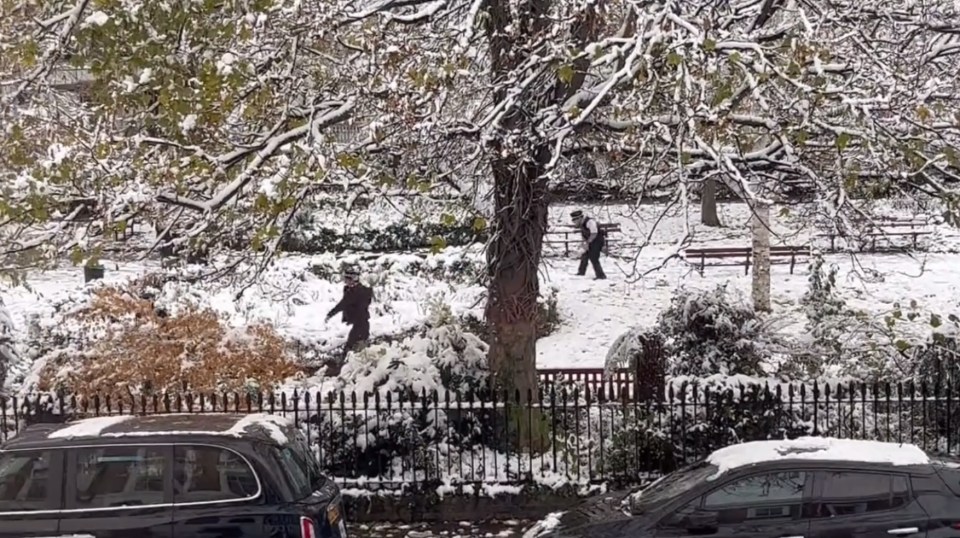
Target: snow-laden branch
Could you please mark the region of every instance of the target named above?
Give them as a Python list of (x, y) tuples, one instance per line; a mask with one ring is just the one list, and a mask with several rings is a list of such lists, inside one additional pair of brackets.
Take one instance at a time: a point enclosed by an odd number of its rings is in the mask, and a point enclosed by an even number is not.
[[(172, 193), (160, 193), (157, 198), (159, 201), (206, 213), (217, 211), (237, 195), (256, 175), (265, 161), (273, 156), (279, 148), (305, 137), (312, 132), (345, 121), (356, 105), (353, 99), (344, 102), (335, 108), (317, 116), (307, 123), (271, 137), (264, 141), (261, 149), (255, 153), (253, 158), (237, 176), (234, 180), (218, 191), (208, 201), (199, 201)], [(227, 154), (215, 160), (223, 166), (235, 160), (234, 154)]]

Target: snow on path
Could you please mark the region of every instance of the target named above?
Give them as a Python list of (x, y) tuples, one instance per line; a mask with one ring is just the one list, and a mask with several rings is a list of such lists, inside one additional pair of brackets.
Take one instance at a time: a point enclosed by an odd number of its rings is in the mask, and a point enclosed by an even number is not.
[[(751, 280), (740, 267), (707, 267), (703, 276), (679, 262), (669, 264), (661, 270), (638, 282), (630, 284), (609, 258), (603, 258), (610, 279), (606, 281), (595, 281), (589, 268), (587, 277), (574, 276), (577, 260), (547, 260), (552, 267), (545, 274), (549, 283), (560, 288), (559, 306), (563, 320), (560, 330), (538, 341), (538, 368), (594, 368), (603, 366), (607, 351), (616, 338), (634, 326), (653, 327), (661, 310), (666, 309), (677, 287), (705, 290), (724, 283), (748, 300)], [(919, 310), (926, 312), (922, 323), (929, 319), (929, 312), (945, 316), (956, 311), (960, 305), (960, 270), (960, 254), (931, 254), (918, 260), (905, 255), (871, 255), (852, 258), (848, 255), (825, 256), (826, 263), (839, 266), (838, 289), (848, 306), (881, 315), (892, 310), (896, 302), (905, 306), (916, 300)], [(799, 264), (791, 276), (787, 266), (773, 266), (771, 301), (779, 330), (799, 335), (804, 329), (805, 319), (798, 304), (807, 289), (809, 272), (805, 263)], [(664, 251), (652, 251), (640, 259), (640, 268), (657, 266)], [(862, 275), (876, 271), (877, 282), (868, 280)]]

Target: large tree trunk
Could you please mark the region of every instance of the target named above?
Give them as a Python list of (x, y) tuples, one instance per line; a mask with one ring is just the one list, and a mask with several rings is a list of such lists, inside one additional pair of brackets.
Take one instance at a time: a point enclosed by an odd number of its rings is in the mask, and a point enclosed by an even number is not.
[(766, 312), (771, 311), (770, 238), (770, 205), (760, 202), (753, 202), (753, 215), (751, 219), (752, 237), (753, 270), (752, 287), (752, 297), (755, 310)]
[(539, 178), (539, 168), (535, 163), (521, 164), (510, 158), (493, 160), (493, 169), (495, 184), (495, 215), (492, 239), (487, 252), (487, 264), (490, 278), (486, 308), (486, 319), (492, 331), (489, 355), (489, 364), (496, 388), (508, 391), (512, 397), (518, 390), (524, 402), (537, 397), (536, 348), (539, 287), (538, 273), (543, 236), (547, 223), (547, 210), (546, 183)]
[[(543, 237), (547, 221), (547, 182), (543, 175), (545, 165), (550, 162), (551, 148), (536, 130), (534, 112), (551, 104), (553, 75), (543, 81), (542, 91), (530, 90), (500, 122), (498, 135), (490, 141), (488, 153), (494, 178), (495, 211), (492, 222), (492, 238), (487, 250), (488, 294), (485, 316), (492, 333), (488, 361), (495, 387), (513, 397), (518, 391), (524, 402), (537, 399), (536, 346), (539, 286), (538, 273)], [(512, 9), (506, 0), (488, 0), (486, 26), (494, 83), (502, 83), (529, 56), (528, 43), (509, 37), (508, 27), (516, 25), (521, 35), (531, 39), (543, 32), (548, 23), (547, 13), (552, 0), (527, 0)], [(501, 86), (494, 91), (495, 103), (509, 99), (507, 86)]]
[(722, 225), (717, 212), (717, 186), (715, 178), (711, 176), (705, 179), (701, 194), (701, 223), (707, 226), (714, 227), (721, 227)]
[[(518, 75), (516, 71), (534, 54), (540, 55), (551, 24), (549, 13), (553, 0), (487, 0), (485, 5), (486, 25), (493, 82), (498, 86), (493, 95), (494, 102), (515, 101), (495, 127), (497, 131), (488, 143), (488, 153), (494, 177), (495, 213), (492, 222), (493, 234), (487, 253), (489, 284), (485, 316), (491, 331), (491, 342), (488, 359), (495, 386), (513, 396), (519, 392), (523, 401), (538, 399), (536, 363), (536, 348), (539, 286), (538, 273), (548, 208), (546, 168), (552, 160), (555, 140), (544, 132), (540, 124), (542, 112), (565, 102), (582, 86), (591, 59), (587, 56), (572, 63), (572, 77), (560, 77), (551, 70), (545, 71), (519, 95), (514, 95), (505, 82)], [(596, 29), (598, 17), (595, 7), (582, 10), (569, 29), (578, 42), (586, 46)], [(518, 441), (533, 448), (540, 444), (536, 435), (538, 414), (518, 422)]]

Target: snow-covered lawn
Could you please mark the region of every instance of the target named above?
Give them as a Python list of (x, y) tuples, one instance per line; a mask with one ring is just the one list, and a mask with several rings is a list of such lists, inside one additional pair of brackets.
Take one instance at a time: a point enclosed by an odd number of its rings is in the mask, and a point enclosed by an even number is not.
[[(681, 207), (664, 216), (664, 207), (647, 205), (634, 208), (621, 205), (585, 208), (602, 221), (620, 222), (626, 244), (618, 258), (603, 258), (610, 280), (601, 281), (575, 276), (577, 260), (548, 257), (542, 270), (543, 287), (558, 287), (562, 324), (556, 332), (542, 339), (538, 347), (539, 367), (602, 367), (608, 349), (615, 339), (633, 326), (652, 326), (679, 286), (705, 290), (723, 282), (746, 295), (751, 281), (741, 267), (707, 267), (703, 276), (679, 260), (663, 261), (676, 252), (679, 240), (692, 233), (691, 246), (750, 245), (746, 223), (750, 213), (744, 204), (726, 204), (719, 207), (724, 229), (700, 227), (698, 210), (692, 207), (686, 216)], [(325, 324), (323, 315), (338, 301), (342, 285), (335, 279), (319, 278), (309, 271), (311, 264), (334, 266), (344, 260), (329, 256), (286, 256), (237, 302), (234, 288), (194, 288), (187, 291), (199, 302), (213, 306), (237, 326), (257, 321), (270, 321), (285, 337), (330, 351), (344, 342), (348, 328), (335, 319)], [(839, 266), (840, 294), (850, 305), (881, 316), (897, 304), (917, 303), (916, 311), (947, 315), (956, 309), (960, 239), (955, 230), (940, 227), (929, 241), (931, 253), (909, 255), (827, 255), (827, 262)], [(453, 314), (482, 313), (482, 288), (468, 278), (448, 280), (426, 272), (405, 270), (411, 263), (432, 266), (458, 260), (481, 260), (482, 252), (478, 248), (452, 248), (426, 259), (413, 254), (387, 255), (390, 266), (370, 273), (377, 298), (371, 321), (373, 338), (401, 333), (420, 326), (440, 304), (449, 306)], [(28, 286), (1, 290), (23, 346), (30, 346), (26, 331), (32, 318), (37, 323), (56, 322), (52, 305), (84, 289), (80, 268), (64, 268), (30, 276)], [(798, 304), (807, 287), (808, 270), (805, 261), (790, 275), (787, 266), (773, 267), (774, 325), (782, 331), (797, 334), (803, 331), (804, 318)], [(806, 243), (817, 231), (798, 223), (810, 220), (799, 216), (802, 208), (793, 207), (773, 212), (774, 243), (797, 245)], [(107, 283), (118, 283), (159, 269), (157, 262), (107, 262)], [(571, 206), (556, 206), (551, 212), (551, 224), (566, 224)], [(20, 364), (13, 367), (10, 379), (21, 378), (30, 365)], [(886, 207), (880, 212), (897, 215), (898, 209)]]

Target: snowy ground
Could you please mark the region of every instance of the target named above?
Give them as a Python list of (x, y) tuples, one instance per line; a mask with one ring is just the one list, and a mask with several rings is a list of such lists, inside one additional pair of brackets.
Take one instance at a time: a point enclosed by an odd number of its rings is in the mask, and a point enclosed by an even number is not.
[[(631, 327), (652, 325), (678, 287), (709, 288), (725, 282), (746, 294), (751, 279), (739, 267), (708, 268), (702, 276), (679, 260), (663, 261), (677, 252), (679, 239), (691, 235), (691, 246), (750, 245), (746, 223), (750, 211), (742, 204), (726, 204), (719, 209), (725, 228), (716, 229), (699, 226), (699, 213), (692, 207), (686, 216), (682, 207), (666, 212), (660, 206), (609, 206), (586, 209), (603, 221), (620, 222), (627, 244), (617, 257), (602, 260), (611, 279), (601, 282), (574, 276), (577, 260), (548, 257), (543, 268), (543, 285), (557, 287), (563, 322), (559, 330), (539, 342), (539, 367), (602, 367), (608, 348), (616, 338)], [(895, 304), (916, 301), (918, 311), (945, 315), (956, 311), (960, 238), (955, 230), (940, 228), (928, 242), (930, 253), (911, 255), (830, 255), (826, 261), (839, 265), (841, 293), (850, 305), (881, 316)], [(316, 277), (306, 270), (312, 263), (338, 264), (336, 256), (291, 256), (283, 259), (239, 303), (233, 300), (234, 290), (193, 291), (239, 326), (254, 321), (271, 321), (285, 336), (329, 350), (342, 344), (348, 328), (338, 322), (324, 323), (323, 316), (339, 298), (341, 283)], [(391, 257), (395, 268), (372, 274), (377, 301), (371, 322), (373, 337), (395, 334), (419, 326), (440, 303), (449, 305), (454, 313), (481, 312), (482, 288), (471, 282), (450, 282), (427, 275), (406, 273), (398, 268), (420, 258), (402, 254)], [(32, 276), (29, 287), (1, 290), (23, 343), (29, 319), (54, 323), (52, 304), (84, 288), (80, 268), (66, 268)], [(780, 330), (795, 333), (803, 330), (803, 319), (797, 304), (807, 287), (807, 267), (803, 262), (792, 276), (785, 265), (773, 267), (774, 322)], [(773, 211), (774, 244), (803, 245), (817, 232), (798, 223), (810, 221), (799, 214), (804, 208), (794, 207)], [(107, 262), (107, 282), (119, 282), (159, 268), (155, 263)], [(453, 257), (478, 258), (479, 249), (449, 249), (428, 262), (448, 261)], [(557, 206), (551, 213), (552, 224), (566, 223), (570, 207)], [(903, 210), (887, 207), (881, 213), (906, 217)], [(16, 365), (11, 379), (23, 374), (28, 365)]]

